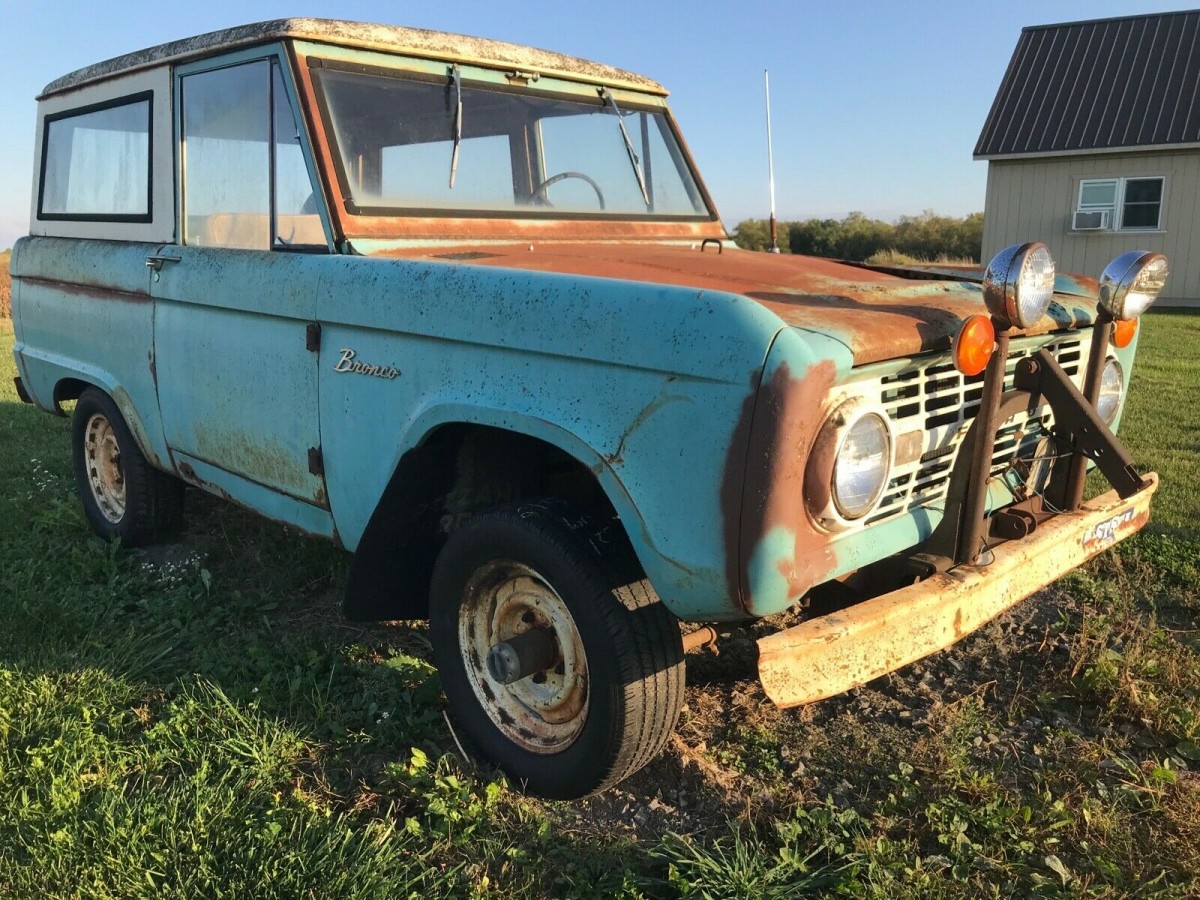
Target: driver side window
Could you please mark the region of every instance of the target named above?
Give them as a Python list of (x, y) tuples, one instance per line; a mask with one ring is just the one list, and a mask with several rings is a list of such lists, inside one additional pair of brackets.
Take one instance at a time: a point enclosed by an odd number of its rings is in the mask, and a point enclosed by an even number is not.
[(304, 162), (296, 119), (290, 107), (277, 62), (260, 60), (182, 77), (181, 82), (182, 123), (181, 152), (183, 179), (183, 243), (202, 246), (263, 250), (297, 245), (325, 245), (325, 236), (315, 204), (315, 193)]

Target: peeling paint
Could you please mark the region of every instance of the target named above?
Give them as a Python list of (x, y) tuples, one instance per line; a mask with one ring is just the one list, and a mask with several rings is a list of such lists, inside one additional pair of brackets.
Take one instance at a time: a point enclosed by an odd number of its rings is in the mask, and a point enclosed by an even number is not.
[(753, 605), (768, 608), (786, 608), (799, 600), (801, 595), (793, 593), (795, 582), (795, 552), (796, 534), (781, 524), (769, 529), (755, 544), (747, 562), (747, 582), (753, 586)]
[(198, 476), (191, 464), (185, 461), (179, 463), (177, 469), (183, 479), (193, 485), (226, 501), (233, 501), (231, 495), (220, 486), (204, 480)]

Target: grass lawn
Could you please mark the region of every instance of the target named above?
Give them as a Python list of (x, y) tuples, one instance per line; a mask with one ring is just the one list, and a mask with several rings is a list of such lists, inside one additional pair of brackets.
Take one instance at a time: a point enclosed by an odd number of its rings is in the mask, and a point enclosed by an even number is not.
[(422, 625), (350, 626), (338, 617), (347, 559), (332, 548), (209, 497), (189, 491), (188, 533), (180, 544), (142, 552), (104, 545), (89, 535), (72, 486), (67, 422), (18, 403), (12, 383), (11, 328), (0, 322), (0, 755), (0, 897), (783, 897), (1200, 896), (1200, 377), (1200, 314), (1148, 314), (1123, 433), (1137, 460), (1163, 477), (1148, 530), (948, 651), (838, 698), (799, 710), (776, 711), (754, 680), (751, 635), (737, 632), (722, 641), (722, 654), (689, 657), (687, 704), (678, 734), (661, 758), (616, 791), (572, 805), (527, 799), (463, 761), (442, 716), (440, 691)]

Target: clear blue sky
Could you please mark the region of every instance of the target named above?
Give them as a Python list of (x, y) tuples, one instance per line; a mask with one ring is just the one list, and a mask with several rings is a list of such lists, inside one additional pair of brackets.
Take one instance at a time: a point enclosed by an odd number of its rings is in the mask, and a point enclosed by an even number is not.
[(156, 3), (109, 0), (62, 3), (51, 0), (0, 0), (0, 85), (0, 249), (27, 231), (36, 96), (47, 82), (75, 68), (153, 44), (232, 25), (288, 15), (323, 16), (394, 23), (509, 40), (589, 58), (646, 74), (670, 88), (672, 106), (727, 226), (768, 213), (762, 71), (770, 69), (779, 214), (782, 219), (842, 215), (853, 209), (888, 219), (926, 209), (958, 215), (983, 209), (986, 163), (971, 161), (971, 151), (1023, 25), (1189, 8), (1197, 4), (1155, 0), (1011, 0), (985, 3), (942, 0), (917, 4), (864, 0), (719, 3), (703, 0), (686, 3), (621, 0), (518, 4), (470, 0), (417, 4), (378, 4), (360, 0)]

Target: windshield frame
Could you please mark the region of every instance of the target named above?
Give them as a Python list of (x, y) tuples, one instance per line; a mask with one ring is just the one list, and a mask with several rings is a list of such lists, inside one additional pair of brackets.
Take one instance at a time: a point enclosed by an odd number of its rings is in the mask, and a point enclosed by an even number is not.
[[(331, 210), (345, 236), (381, 237), (500, 238), (508, 235), (574, 238), (626, 238), (659, 237), (689, 240), (727, 236), (708, 191), (663, 97), (621, 88), (607, 87), (625, 110), (642, 111), (661, 116), (664, 131), (674, 140), (677, 165), (690, 176), (705, 214), (681, 214), (573, 211), (534, 207), (493, 210), (487, 209), (359, 206), (354, 202), (336, 139), (330, 110), (314, 71), (325, 69), (448, 85), (452, 65), (442, 61), (415, 59), (378, 52), (298, 42), (294, 48), (298, 81), (305, 96), (310, 128), (314, 133), (327, 190), (332, 196)], [(580, 102), (602, 109), (605, 103), (599, 90), (606, 85), (569, 81), (557, 76), (530, 77), (529, 73), (503, 72), (467, 62), (459, 64), (463, 86)], [(613, 122), (614, 135), (618, 133), (618, 123)], [(470, 108), (463, 112), (469, 122)]]

